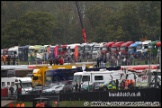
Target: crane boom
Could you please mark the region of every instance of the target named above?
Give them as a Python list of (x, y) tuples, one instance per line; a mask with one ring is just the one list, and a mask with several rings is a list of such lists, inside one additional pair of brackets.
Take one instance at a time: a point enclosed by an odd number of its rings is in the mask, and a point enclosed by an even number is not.
[(78, 2), (76, 0), (76, 4), (79, 17), (82, 29), (82, 36), (85, 44), (87, 40), (86, 39), (86, 30), (85, 32), (83, 21), (81, 16), (80, 9)]

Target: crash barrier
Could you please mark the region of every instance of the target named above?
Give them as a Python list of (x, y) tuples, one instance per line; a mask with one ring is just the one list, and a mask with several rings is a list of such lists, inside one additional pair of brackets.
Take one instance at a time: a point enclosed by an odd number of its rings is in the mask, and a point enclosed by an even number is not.
[(142, 89), (126, 90), (113, 90), (98, 92), (85, 92), (81, 93), (83, 92), (68, 94), (60, 94), (60, 101), (80, 101), (78, 100), (85, 101), (111, 101), (109, 102), (114, 101), (153, 101), (151, 102), (156, 101), (161, 102), (161, 89), (152, 88), (148, 88), (146, 89)]
[[(161, 103), (161, 89), (159, 88), (146, 88), (148, 89), (143, 89), (125, 90), (114, 90), (95, 92), (80, 92), (66, 93), (57, 95), (55, 94), (42, 94), (43, 97), (46, 97), (52, 99), (52, 100), (59, 99), (59, 101), (111, 101), (109, 102), (118, 101), (148, 101), (152, 102), (157, 101)], [(20, 95), (19, 98), (22, 101), (30, 101), (35, 98), (39, 97), (41, 95)]]
[(34, 95), (28, 94), (30, 95), (19, 95), (17, 99), (19, 101), (33, 101), (33, 99), (41, 97), (48, 98), (52, 100), (57, 100), (58, 102), (59, 98), (59, 95), (53, 94), (47, 94), (37, 95), (39, 94)]

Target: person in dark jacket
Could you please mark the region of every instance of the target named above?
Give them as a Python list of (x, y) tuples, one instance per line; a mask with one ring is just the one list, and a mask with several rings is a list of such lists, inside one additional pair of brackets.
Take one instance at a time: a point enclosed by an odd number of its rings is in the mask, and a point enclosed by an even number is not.
[(11, 57), (9, 54), (7, 57), (7, 65), (10, 65)]
[(11, 86), (9, 89), (11, 93), (11, 96), (13, 96), (14, 88)]
[(119, 83), (118, 79), (116, 79), (116, 88), (118, 91), (118, 87)]

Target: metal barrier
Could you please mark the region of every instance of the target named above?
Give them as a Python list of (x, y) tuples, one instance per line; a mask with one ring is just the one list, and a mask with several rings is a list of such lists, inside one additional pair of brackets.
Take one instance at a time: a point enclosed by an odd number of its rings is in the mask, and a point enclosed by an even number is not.
[[(60, 101), (111, 101), (109, 102), (114, 101), (145, 101), (145, 102), (148, 101), (152, 102), (156, 101), (161, 103), (161, 89), (157, 88), (146, 88), (148, 89), (143, 89), (125, 90), (112, 90), (100, 92), (82, 92), (66, 93), (57, 95), (55, 94), (42, 94), (43, 97), (50, 98), (52, 100), (56, 100), (58, 99)], [(40, 97), (40, 95), (19, 95), (19, 99), (23, 101), (30, 101), (34, 99), (35, 98)]]

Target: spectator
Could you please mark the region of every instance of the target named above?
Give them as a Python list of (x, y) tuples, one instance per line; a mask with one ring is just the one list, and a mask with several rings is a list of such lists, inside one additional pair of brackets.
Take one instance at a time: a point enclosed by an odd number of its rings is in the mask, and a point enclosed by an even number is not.
[(123, 90), (125, 86), (125, 81), (123, 79), (122, 82), (120, 84), (120, 89)]
[(79, 93), (81, 90), (81, 83), (79, 83)]
[(76, 83), (75, 88), (76, 93), (78, 90), (78, 83)]
[(12, 97), (13, 95), (14, 87), (13, 89), (12, 84), (10, 88), (9, 88), (11, 95)]
[(6, 59), (7, 59), (7, 65), (10, 65), (11, 57), (9, 54)]
[(97, 59), (97, 63), (96, 64), (98, 69), (100, 66), (100, 56), (98, 54)]
[(59, 60), (59, 64), (62, 65), (64, 64), (64, 60), (63, 57), (60, 57)]
[(15, 65), (16, 64), (15, 60), (16, 62), (16, 55), (14, 54), (12, 58), (13, 63), (11, 64)]
[(58, 65), (59, 63), (59, 58), (57, 57), (55, 57), (55, 64)]
[(116, 79), (116, 88), (118, 91), (118, 87), (119, 83), (118, 79)]
[(4, 53), (4, 55), (2, 57), (3, 64), (6, 65), (7, 57)]

